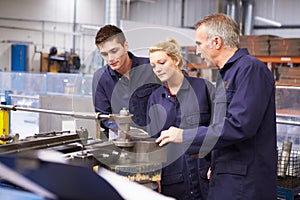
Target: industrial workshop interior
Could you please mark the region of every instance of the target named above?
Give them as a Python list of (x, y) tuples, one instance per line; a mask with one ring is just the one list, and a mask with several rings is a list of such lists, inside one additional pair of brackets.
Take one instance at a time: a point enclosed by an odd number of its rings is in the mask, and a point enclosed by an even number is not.
[[(295, 0), (87, 0), (0, 0), (0, 200), (41, 200), (64, 199), (68, 200), (115, 199), (143, 200), (174, 199), (273, 200), (291, 200), (300, 199), (300, 1)], [(193, 96), (208, 96), (208, 125), (184, 126), (184, 121), (195, 120), (199, 124), (203, 113), (195, 108), (186, 111), (181, 108), (182, 115), (177, 114), (177, 106), (167, 107), (171, 102), (180, 102), (179, 92), (172, 95), (170, 82), (159, 79), (159, 86), (154, 89), (144, 88), (140, 92), (130, 70), (124, 74), (114, 68), (120, 61), (111, 62), (108, 57), (120, 48), (126, 50), (120, 57), (129, 55), (130, 69), (143, 57), (147, 60), (146, 68), (155, 76), (159, 68), (165, 66), (165, 60), (152, 61), (151, 56), (161, 51), (175, 63), (180, 57), (174, 58), (155, 44), (176, 39), (184, 66), (175, 70), (184, 78), (182, 85), (188, 80), (200, 84), (206, 83), (206, 90), (210, 85), (213, 92), (209, 91), (209, 96), (196, 88)], [(246, 48), (251, 56), (249, 63), (243, 64), (252, 67), (258, 63), (270, 76), (272, 80), (257, 82), (259, 75), (251, 79), (252, 70), (246, 75), (242, 68), (235, 75), (243, 78), (229, 77), (223, 87), (229, 102), (217, 98), (219, 93), (218, 80), (228, 78), (227, 60), (237, 59), (236, 55), (228, 57), (221, 66), (211, 66), (202, 54), (202, 43), (197, 40), (199, 29), (209, 25), (207, 21), (197, 26), (197, 22), (216, 13), (222, 13), (234, 21), (238, 29), (239, 42), (236, 51)], [(102, 26), (113, 25), (124, 33), (126, 41), (105, 52), (106, 45), (119, 40), (114, 39), (95, 43)], [(216, 113), (221, 113), (219, 103), (228, 106), (223, 117), (224, 127), (217, 130)], [(261, 119), (272, 114), (263, 114), (265, 107), (269, 109), (274, 101), (274, 120), (268, 120), (266, 125), (259, 125)], [(181, 139), (160, 143), (163, 132), (176, 134)], [(272, 81), (274, 94), (269, 102), (264, 101), (269, 92), (263, 92)], [(129, 83), (134, 90), (123, 96), (118, 92), (123, 86)], [(255, 130), (246, 136), (227, 137), (226, 132), (245, 134), (250, 130)], [(227, 165), (218, 165), (217, 156), (226, 155)], [(185, 139), (190, 131), (198, 134), (189, 144)], [(192, 106), (195, 101), (183, 96), (182, 104)], [(214, 133), (218, 135), (216, 140), (206, 145), (205, 140)], [(209, 163), (204, 174), (200, 175), (203, 159)], [(214, 32), (216, 41), (222, 40), (221, 45), (225, 45), (224, 37)], [(168, 105), (164, 106), (158, 98), (169, 98)], [(215, 51), (210, 60), (218, 51), (208, 44), (207, 52)], [(258, 113), (257, 117), (243, 119), (249, 113)], [(134, 111), (139, 108), (143, 109), (141, 119)], [(149, 128), (154, 121), (162, 125), (158, 128)], [(138, 79), (146, 79), (147, 71), (140, 73)], [(150, 117), (150, 124), (140, 125), (135, 121), (148, 121)], [(151, 101), (159, 107), (155, 110), (149, 107)], [(183, 116), (195, 114), (199, 113), (194, 119)], [(157, 110), (156, 120), (149, 116)], [(252, 149), (245, 154), (239, 148)], [(164, 118), (174, 124), (164, 125)], [(192, 178), (196, 173), (197, 179), (195, 186)], [(235, 86), (236, 92), (230, 90), (231, 84)], [(230, 30), (216, 30), (226, 34)], [(236, 115), (237, 109), (246, 109)], [(258, 139), (262, 135), (266, 135), (265, 140)], [(111, 78), (117, 78), (115, 82), (109, 82)], [(192, 78), (194, 71), (199, 75)], [(222, 58), (227, 56), (219, 51)], [(97, 90), (101, 84), (103, 91)], [(175, 121), (181, 117), (182, 123)], [(165, 74), (174, 75), (166, 70)], [(231, 166), (236, 171), (229, 171)], [(253, 106), (248, 109), (245, 105)]]

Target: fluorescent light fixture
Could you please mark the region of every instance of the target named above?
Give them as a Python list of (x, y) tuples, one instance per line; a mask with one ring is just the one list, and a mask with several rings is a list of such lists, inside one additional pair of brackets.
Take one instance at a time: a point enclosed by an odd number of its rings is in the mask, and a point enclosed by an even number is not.
[(94, 30), (99, 30), (100, 26), (86, 25), (81, 25), (81, 28), (85, 29)]
[(255, 20), (263, 22), (268, 24), (271, 25), (278, 27), (280, 27), (283, 25), (281, 23), (276, 21), (261, 17), (257, 16), (255, 16)]

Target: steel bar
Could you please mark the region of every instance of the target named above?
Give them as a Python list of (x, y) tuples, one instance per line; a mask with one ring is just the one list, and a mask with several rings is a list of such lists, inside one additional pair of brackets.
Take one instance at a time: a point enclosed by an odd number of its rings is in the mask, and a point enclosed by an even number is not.
[(22, 107), (14, 105), (0, 105), (0, 109), (3, 109), (15, 111), (23, 111), (34, 112), (52, 114), (69, 116), (77, 118), (90, 119), (97, 119), (95, 120), (108, 119), (113, 120), (113, 115), (108, 115), (97, 113), (92, 114), (90, 113), (76, 113), (72, 111), (61, 111), (44, 109), (32, 108)]
[(300, 126), (300, 122), (295, 121), (283, 120), (277, 120), (279, 119), (276, 120), (277, 124), (281, 124), (292, 125)]
[(45, 137), (42, 139), (38, 139), (34, 138), (33, 140), (29, 141), (20, 141), (16, 143), (13, 143), (4, 145), (0, 145), (0, 155), (12, 153), (15, 153), (29, 150), (47, 148), (52, 147), (60, 145), (68, 144), (76, 142), (80, 142), (82, 141), (78, 134), (67, 134), (67, 135), (48, 137), (50, 138)]

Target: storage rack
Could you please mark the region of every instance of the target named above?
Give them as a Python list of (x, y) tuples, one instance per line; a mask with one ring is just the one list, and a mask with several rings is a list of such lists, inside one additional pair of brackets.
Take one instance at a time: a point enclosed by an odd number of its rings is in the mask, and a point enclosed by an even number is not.
[[(277, 134), (277, 145), (279, 146), (284, 141), (289, 141), (293, 142), (292, 149), (292, 153), (290, 157), (289, 165), (286, 178), (278, 178), (278, 184), (277, 191), (278, 199), (292, 200), (299, 199), (300, 187), (300, 137), (299, 133), (300, 127), (300, 102), (298, 102), (300, 94), (300, 87), (298, 86), (276, 85), (276, 112)], [(279, 163), (278, 170), (281, 170)], [(278, 156), (280, 157), (280, 147)]]

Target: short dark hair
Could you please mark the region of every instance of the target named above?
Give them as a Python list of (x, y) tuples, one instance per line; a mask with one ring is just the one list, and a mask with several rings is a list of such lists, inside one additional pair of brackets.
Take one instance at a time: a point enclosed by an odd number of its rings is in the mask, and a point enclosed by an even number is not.
[(193, 71), (191, 72), (196, 71), (198, 72), (198, 69), (193, 67), (194, 68), (189, 68), (189, 71)]
[(117, 42), (121, 44), (123, 46), (126, 39), (124, 34), (122, 30), (118, 27), (114, 25), (109, 24), (100, 28), (100, 29), (97, 33), (95, 39), (95, 44), (98, 45), (104, 42), (113, 40), (113, 39), (117, 38)]
[(197, 72), (196, 76), (199, 77), (203, 74), (200, 73), (202, 73), (200, 68), (199, 68), (191, 67), (193, 68), (188, 68), (188, 71), (195, 72)]

